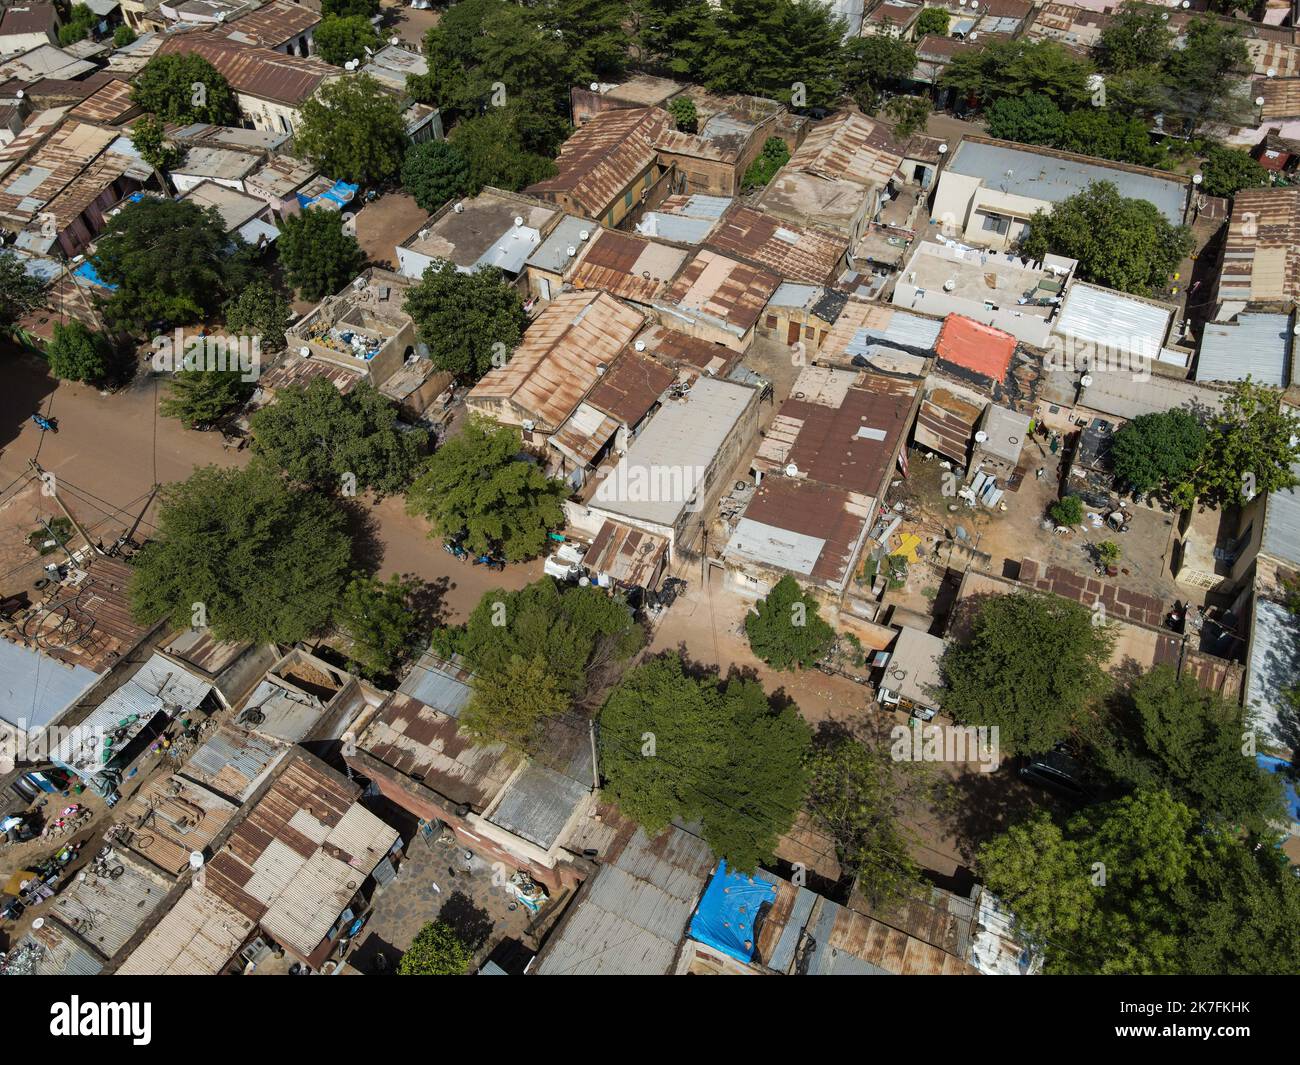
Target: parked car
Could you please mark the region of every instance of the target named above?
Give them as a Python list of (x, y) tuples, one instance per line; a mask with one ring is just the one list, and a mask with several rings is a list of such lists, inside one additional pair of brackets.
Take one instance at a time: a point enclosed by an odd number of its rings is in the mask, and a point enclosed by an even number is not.
[(1042, 787), (1074, 802), (1086, 802), (1094, 797), (1093, 791), (1085, 780), (1081, 766), (1063, 748), (1059, 747), (1042, 755), (1030, 756), (1020, 768), (1019, 774), (1026, 782)]

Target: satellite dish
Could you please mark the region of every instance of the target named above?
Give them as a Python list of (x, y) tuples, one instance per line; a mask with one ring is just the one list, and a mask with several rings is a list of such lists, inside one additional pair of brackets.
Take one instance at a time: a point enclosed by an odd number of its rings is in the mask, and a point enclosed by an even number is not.
[[(645, 341), (637, 340), (634, 344), (634, 349), (637, 351), (644, 351), (646, 347)], [(1297, 326), (1297, 331), (1300, 332), (1300, 325)]]
[(1193, 175), (1192, 180), (1194, 184), (1199, 186), (1203, 180), (1203, 176), (1200, 172)]
[(797, 465), (792, 462), (785, 467), (785, 474), (790, 477), (797, 477), (799, 472)]
[(599, 84), (595, 82), (590, 83), (590, 91), (595, 92), (599, 92)]
[(980, 430), (975, 433), (975, 441), (981, 443), (987, 441), (988, 437), (987, 432)]
[(203, 867), (205, 860), (202, 851), (192, 851), (189, 856), (189, 866), (192, 870), (197, 871)]
[(306, 358), (310, 356), (310, 350), (307, 346), (303, 346), (299, 348), (299, 352), (300, 356)]
[(575, 255), (577, 250), (576, 247), (572, 245), (568, 245), (566, 248), (566, 252), (567, 256), (571, 257)]
[(1266, 77), (1271, 78), (1275, 77), (1277, 73), (1275, 68), (1270, 67), (1266, 71)]
[(1265, 103), (1265, 99), (1263, 96), (1255, 97), (1255, 104), (1262, 107)]
[(1085, 388), (1089, 387), (1093, 384), (1093, 379), (1091, 375), (1086, 374), (1081, 377), (1080, 384)]
[(948, 151), (948, 143), (943, 143), (939, 146), (938, 151), (940, 155), (945, 155)]
[(590, 232), (585, 229), (579, 232), (579, 236), (580, 240), (584, 242), (590, 238)]
[(401, 39), (397, 36), (392, 36), (389, 40), (390, 45), (395, 46), (399, 45)]
[(24, 90), (17, 90), (15, 94), (15, 98), (20, 100), (24, 98), (25, 94)]
[(31, 926), (33, 930), (38, 930), (44, 926), (46, 920), (42, 917), (34, 919)]
[(523, 218), (520, 216), (515, 216), (513, 220), (513, 224), (515, 227), (519, 227), (523, 225)]

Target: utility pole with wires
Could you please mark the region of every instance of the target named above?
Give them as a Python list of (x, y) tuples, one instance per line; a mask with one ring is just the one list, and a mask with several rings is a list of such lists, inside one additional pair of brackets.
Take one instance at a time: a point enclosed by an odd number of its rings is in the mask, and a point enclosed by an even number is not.
[(86, 542), (91, 551), (98, 555), (106, 554), (90, 537), (82, 525), (65, 504), (58, 494), (55, 477), (45, 471), (35, 459), (29, 459), (29, 466), (37, 475), (42, 482), (43, 488), (54, 500), (77, 532)]

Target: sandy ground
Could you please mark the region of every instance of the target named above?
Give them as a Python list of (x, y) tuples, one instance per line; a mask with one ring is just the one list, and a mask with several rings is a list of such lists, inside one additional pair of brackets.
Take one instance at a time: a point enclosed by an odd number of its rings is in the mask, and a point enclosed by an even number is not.
[(364, 207), (357, 215), (357, 238), (369, 263), (397, 270), (396, 247), (420, 227), (429, 214), (419, 207), (411, 196), (404, 192), (389, 192)]

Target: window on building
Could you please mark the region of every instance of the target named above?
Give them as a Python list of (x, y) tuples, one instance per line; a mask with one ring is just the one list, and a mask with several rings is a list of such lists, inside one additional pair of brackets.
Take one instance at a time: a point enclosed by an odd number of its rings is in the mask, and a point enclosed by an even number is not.
[(986, 232), (992, 232), (1000, 235), (1004, 235), (1008, 232), (1010, 221), (1007, 217), (995, 214), (984, 214), (981, 228)]

